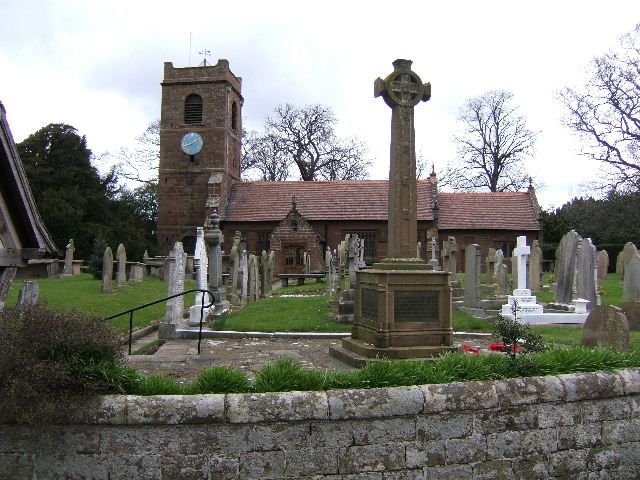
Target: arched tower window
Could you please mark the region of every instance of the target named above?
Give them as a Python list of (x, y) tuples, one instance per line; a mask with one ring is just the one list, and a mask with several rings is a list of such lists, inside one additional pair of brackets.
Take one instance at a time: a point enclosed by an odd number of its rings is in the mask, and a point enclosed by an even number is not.
[(232, 104), (231, 119), (231, 128), (235, 131), (237, 131), (237, 106), (235, 100)]
[(184, 118), (185, 124), (197, 124), (202, 123), (203, 103), (201, 96), (197, 94), (191, 94), (187, 96), (185, 103)]

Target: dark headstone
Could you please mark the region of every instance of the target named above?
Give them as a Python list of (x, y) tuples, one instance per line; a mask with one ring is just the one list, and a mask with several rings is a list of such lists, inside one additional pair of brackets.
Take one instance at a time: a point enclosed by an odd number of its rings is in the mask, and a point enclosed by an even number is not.
[(626, 316), (630, 331), (640, 331), (640, 302), (636, 301), (634, 302), (627, 302), (619, 304), (618, 306)]

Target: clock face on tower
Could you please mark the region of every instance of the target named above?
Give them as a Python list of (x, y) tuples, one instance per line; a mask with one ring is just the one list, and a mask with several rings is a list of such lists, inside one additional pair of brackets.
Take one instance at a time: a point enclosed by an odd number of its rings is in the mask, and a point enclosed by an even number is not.
[(184, 135), (181, 141), (181, 147), (184, 153), (192, 156), (197, 154), (201, 151), (203, 144), (203, 139), (198, 133), (194, 132), (189, 132)]

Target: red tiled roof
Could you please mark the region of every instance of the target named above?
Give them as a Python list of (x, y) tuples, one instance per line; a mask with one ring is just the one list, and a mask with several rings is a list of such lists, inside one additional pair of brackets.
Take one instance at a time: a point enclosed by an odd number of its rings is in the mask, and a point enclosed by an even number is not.
[(439, 216), (438, 225), (439, 229), (448, 230), (465, 229), (463, 230), (482, 229), (509, 230), (540, 230), (537, 218), (537, 214), (532, 203), (531, 195), (527, 192), (439, 192), (438, 196)]
[[(387, 220), (388, 200), (388, 180), (362, 180), (360, 181), (294, 181), (272, 182), (267, 181), (247, 182), (240, 182), (233, 185), (230, 191), (223, 219), (227, 221), (281, 221), (292, 207), (291, 198), (295, 196), (298, 210), (307, 220)], [(418, 180), (418, 220), (433, 220), (432, 201), (432, 183), (428, 180)]]
[[(314, 182), (296, 181), (272, 182), (261, 181), (236, 183), (231, 188), (222, 220), (234, 222), (257, 221), (281, 221), (291, 209), (291, 199), (295, 195), (298, 211), (309, 221), (335, 220), (359, 220), (386, 221), (388, 205), (388, 180), (362, 180), (358, 181), (318, 181)], [(529, 192), (471, 193), (457, 193), (439, 192), (438, 197), (439, 216), (438, 227), (443, 230), (516, 230), (535, 231), (540, 230)], [(418, 180), (418, 220), (427, 221), (433, 220), (432, 199), (432, 184), (430, 180)]]

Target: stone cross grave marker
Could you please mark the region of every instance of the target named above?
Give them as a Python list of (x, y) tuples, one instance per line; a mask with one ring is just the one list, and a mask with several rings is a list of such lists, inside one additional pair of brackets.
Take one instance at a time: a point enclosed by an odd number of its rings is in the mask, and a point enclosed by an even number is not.
[(513, 252), (517, 265), (517, 282), (514, 290), (526, 290), (527, 268), (527, 257), (530, 253), (530, 247), (526, 245), (526, 237), (520, 235), (517, 239), (517, 245)]
[(113, 272), (113, 256), (112, 251), (110, 247), (106, 247), (105, 251), (103, 255), (102, 276), (102, 293), (111, 293), (113, 290), (112, 282)]
[(497, 249), (495, 253), (494, 275), (496, 278), (499, 270), (499, 266), (504, 264), (504, 254), (502, 250), (501, 249)]
[(417, 241), (417, 195), (415, 157), (414, 106), (421, 102), (430, 100), (431, 94), (431, 83), (423, 84), (419, 76), (411, 70), (411, 60), (398, 59), (393, 62), (394, 71), (384, 79), (378, 78), (374, 84), (374, 97), (382, 96), (385, 102), (392, 110), (389, 182), (388, 227), (388, 259), (406, 259), (413, 258)]
[(116, 279), (118, 287), (126, 285), (126, 263), (127, 261), (126, 250), (123, 244), (121, 243), (117, 246), (116, 256), (116, 260), (117, 268)]
[(433, 236), (430, 243), (431, 247), (431, 258), (428, 263), (432, 268), (435, 272), (440, 270), (440, 265), (437, 259), (436, 253), (437, 245), (437, 240), (435, 236)]

